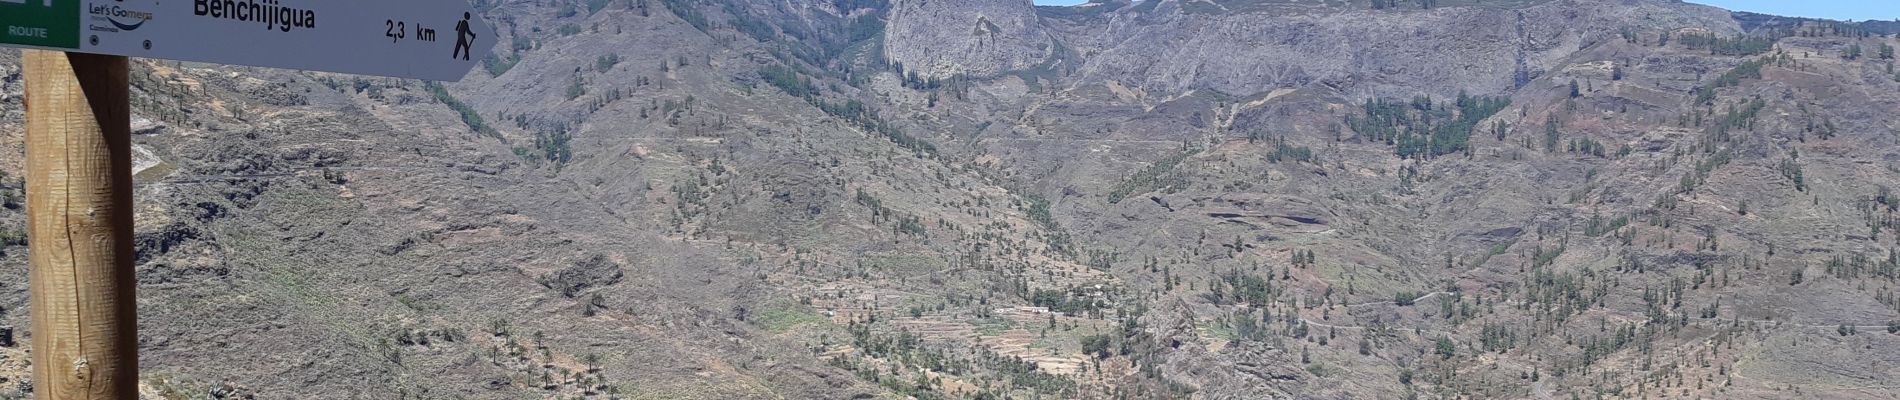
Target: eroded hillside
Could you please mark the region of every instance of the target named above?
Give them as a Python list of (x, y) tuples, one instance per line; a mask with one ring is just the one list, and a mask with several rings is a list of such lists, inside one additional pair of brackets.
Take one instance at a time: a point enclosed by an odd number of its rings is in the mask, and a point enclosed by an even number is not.
[[(140, 60), (134, 69), (142, 374), (148, 397), (383, 398), (1890, 398), (1896, 382), (1900, 272), (1895, 109), (1900, 109), (1892, 39), (1855, 24), (1730, 18), (1728, 11), (1664, 0), (1445, 1), (1432, 8), (1360, 1), (1200, 0), (1101, 1), (1077, 7), (1032, 7), (1027, 0), (769, 2), (692, 0), (478, 1), (504, 43), (463, 81), (451, 84)], [(25, 393), (25, 245), (11, 235), (0, 270), (0, 322), (22, 336), (0, 353), (0, 397)], [(13, 155), (0, 157), (0, 194), (17, 199), (21, 129), (17, 52), (0, 55), (0, 136)], [(0, 235), (23, 228), (15, 199), (0, 210)]]

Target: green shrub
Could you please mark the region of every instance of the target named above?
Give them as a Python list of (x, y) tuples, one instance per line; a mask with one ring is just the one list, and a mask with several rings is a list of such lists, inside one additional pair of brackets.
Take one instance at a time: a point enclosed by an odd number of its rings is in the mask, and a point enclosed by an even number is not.
[(461, 102), (450, 94), (444, 86), (434, 82), (425, 82), (425, 90), (432, 94), (436, 100), (446, 105), (458, 113), (465, 124), (474, 132), (499, 139), (501, 138), (500, 133), (493, 128), (487, 125), (479, 113), (471, 107)]

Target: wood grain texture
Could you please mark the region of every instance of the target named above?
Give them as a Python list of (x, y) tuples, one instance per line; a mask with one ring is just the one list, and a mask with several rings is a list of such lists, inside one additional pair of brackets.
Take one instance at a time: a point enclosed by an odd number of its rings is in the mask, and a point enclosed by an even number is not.
[(129, 125), (127, 59), (123, 57), (26, 50), (23, 55), (26, 96), (27, 188), (33, 371), (36, 399), (137, 399), (137, 332), (132, 237), (132, 186)]

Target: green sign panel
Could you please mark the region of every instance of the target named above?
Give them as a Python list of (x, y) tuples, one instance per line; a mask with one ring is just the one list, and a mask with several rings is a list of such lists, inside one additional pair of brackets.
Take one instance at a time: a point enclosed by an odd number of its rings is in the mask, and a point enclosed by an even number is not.
[(80, 44), (80, 0), (0, 0), (0, 33), (0, 44), (9, 44), (57, 48), (76, 49)]

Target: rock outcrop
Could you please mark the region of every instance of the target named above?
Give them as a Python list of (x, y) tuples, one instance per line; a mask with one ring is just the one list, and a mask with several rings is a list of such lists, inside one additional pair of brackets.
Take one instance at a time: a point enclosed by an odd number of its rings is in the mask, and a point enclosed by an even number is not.
[(885, 57), (892, 62), (903, 65), (907, 72), (925, 79), (946, 78), (958, 75), (987, 76), (1003, 72), (1028, 69), (1051, 60), (1057, 53), (1058, 46), (1045, 30), (1030, 0), (978, 0), (958, 1), (936, 0), (899, 0), (892, 3), (883, 49)]

